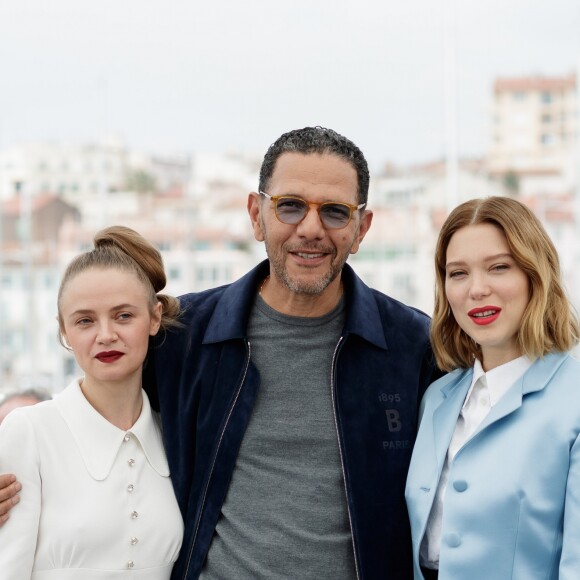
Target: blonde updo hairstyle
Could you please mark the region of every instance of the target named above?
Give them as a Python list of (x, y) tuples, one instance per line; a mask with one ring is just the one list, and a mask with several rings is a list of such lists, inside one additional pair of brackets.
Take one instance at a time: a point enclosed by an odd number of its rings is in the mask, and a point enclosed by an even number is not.
[(475, 358), (481, 358), (481, 348), (460, 328), (453, 315), (445, 293), (447, 248), (453, 235), (459, 230), (469, 225), (490, 224), (502, 230), (514, 260), (527, 276), (529, 283), (529, 302), (524, 312), (517, 338), (521, 353), (533, 359), (540, 357), (552, 351), (566, 352), (578, 343), (580, 334), (578, 319), (564, 290), (557, 251), (539, 220), (529, 208), (519, 201), (505, 197), (489, 197), (482, 199), (474, 199), (461, 204), (452, 211), (441, 228), (438, 238), (435, 255), (435, 305), (431, 328), (431, 339), (437, 364), (443, 370), (449, 371), (455, 368), (467, 368), (472, 366)]
[(127, 272), (134, 273), (148, 291), (151, 313), (158, 302), (162, 303), (162, 315), (160, 329), (165, 330), (179, 325), (178, 319), (180, 311), (180, 305), (178, 299), (172, 296), (160, 293), (166, 285), (166, 276), (161, 254), (153, 245), (137, 232), (125, 226), (112, 226), (99, 231), (94, 238), (94, 249), (79, 255), (71, 261), (66, 269), (61, 282), (58, 294), (58, 307), (59, 341), (67, 348), (64, 338), (64, 324), (60, 309), (61, 299), (68, 282), (81, 273), (90, 269), (116, 269)]

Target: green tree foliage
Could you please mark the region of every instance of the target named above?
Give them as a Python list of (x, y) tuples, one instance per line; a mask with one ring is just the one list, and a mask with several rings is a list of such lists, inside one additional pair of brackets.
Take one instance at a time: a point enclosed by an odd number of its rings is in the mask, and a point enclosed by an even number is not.
[(157, 183), (155, 177), (146, 171), (141, 169), (132, 170), (127, 176), (125, 186), (128, 191), (133, 191), (139, 193), (151, 193), (157, 191)]
[(508, 189), (510, 193), (515, 194), (519, 193), (519, 178), (516, 172), (511, 170), (504, 174), (503, 179), (503, 185)]

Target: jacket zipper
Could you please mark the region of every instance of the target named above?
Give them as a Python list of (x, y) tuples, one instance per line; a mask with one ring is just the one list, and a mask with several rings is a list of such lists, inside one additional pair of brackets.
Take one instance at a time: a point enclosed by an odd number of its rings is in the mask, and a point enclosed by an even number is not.
[(219, 440), (213, 457), (209, 476), (203, 494), (201, 507), (196, 525), (193, 539), (190, 546), (186, 568), (183, 576), (183, 580), (187, 578), (194, 546), (196, 541), (206, 501), (210, 483), (212, 478), (217, 458), (225, 432), (229, 424), (230, 419), (238, 399), (247, 374), (250, 361), (251, 347), (249, 341), (246, 341), (247, 357), (242, 379), (238, 387), (233, 401), (228, 411), (227, 417), (221, 432)]
[(357, 580), (360, 579), (357, 551), (355, 541), (354, 531), (348, 493), (342, 446), (338, 425), (336, 406), (336, 400), (335, 393), (336, 385), (334, 380), (335, 374), (335, 366), (337, 357), (340, 351), (344, 336), (341, 336), (334, 350), (331, 369), (331, 394), (333, 413), (336, 432), (338, 443), (340, 459), (344, 485), (348, 516), (352, 542), (356, 576)]

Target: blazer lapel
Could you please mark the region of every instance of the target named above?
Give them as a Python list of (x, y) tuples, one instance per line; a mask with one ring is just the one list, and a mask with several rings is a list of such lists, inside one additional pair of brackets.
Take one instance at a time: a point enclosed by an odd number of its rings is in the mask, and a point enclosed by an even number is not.
[(474, 437), (480, 432), (495, 422), (512, 413), (521, 406), (525, 395), (544, 389), (553, 375), (568, 355), (564, 353), (549, 354), (540, 359), (536, 360), (523, 376), (514, 383), (500, 400), (491, 410), (473, 434)]
[(472, 435), (475, 436), (490, 425), (515, 411), (517, 409), (521, 406), (523, 398), (523, 377), (520, 377), (509, 389), (504, 395), (490, 411)]
[(435, 453), (439, 474), (444, 463), (449, 445), (468, 390), (471, 384), (471, 379), (473, 375), (473, 368), (461, 373), (457, 380), (446, 384), (441, 389), (441, 398), (438, 405), (433, 412), (433, 438), (435, 449)]

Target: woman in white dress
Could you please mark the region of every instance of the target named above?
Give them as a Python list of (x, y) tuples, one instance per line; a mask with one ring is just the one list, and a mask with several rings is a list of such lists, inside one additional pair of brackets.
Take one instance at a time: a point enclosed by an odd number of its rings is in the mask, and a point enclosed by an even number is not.
[(179, 305), (176, 299), (159, 293), (167, 282), (160, 253), (135, 231), (116, 225), (95, 235), (95, 249), (75, 258), (65, 272), (58, 295), (58, 318), (61, 340), (72, 351), (84, 375), (52, 400), (11, 412), (0, 427), (0, 473), (15, 473), (23, 486), (19, 503), (13, 508), (11, 517), (0, 530), (0, 577), (5, 580), (97, 580), (129, 578), (137, 580), (168, 580), (181, 545), (183, 524), (170, 479), (159, 424), (141, 384), (141, 375), (151, 336), (178, 322)]
[(465, 202), (452, 211), (440, 231), (436, 252), (436, 295), (431, 337), (438, 366), (451, 372), (431, 385), (422, 400), (420, 426), (411, 461), (406, 490), (413, 540), (414, 576), (416, 580), (506, 580), (513, 579), (578, 580), (580, 576), (580, 362), (568, 353), (579, 340), (579, 323), (563, 288), (557, 251), (535, 215), (523, 204), (511, 198), (492, 197)]

